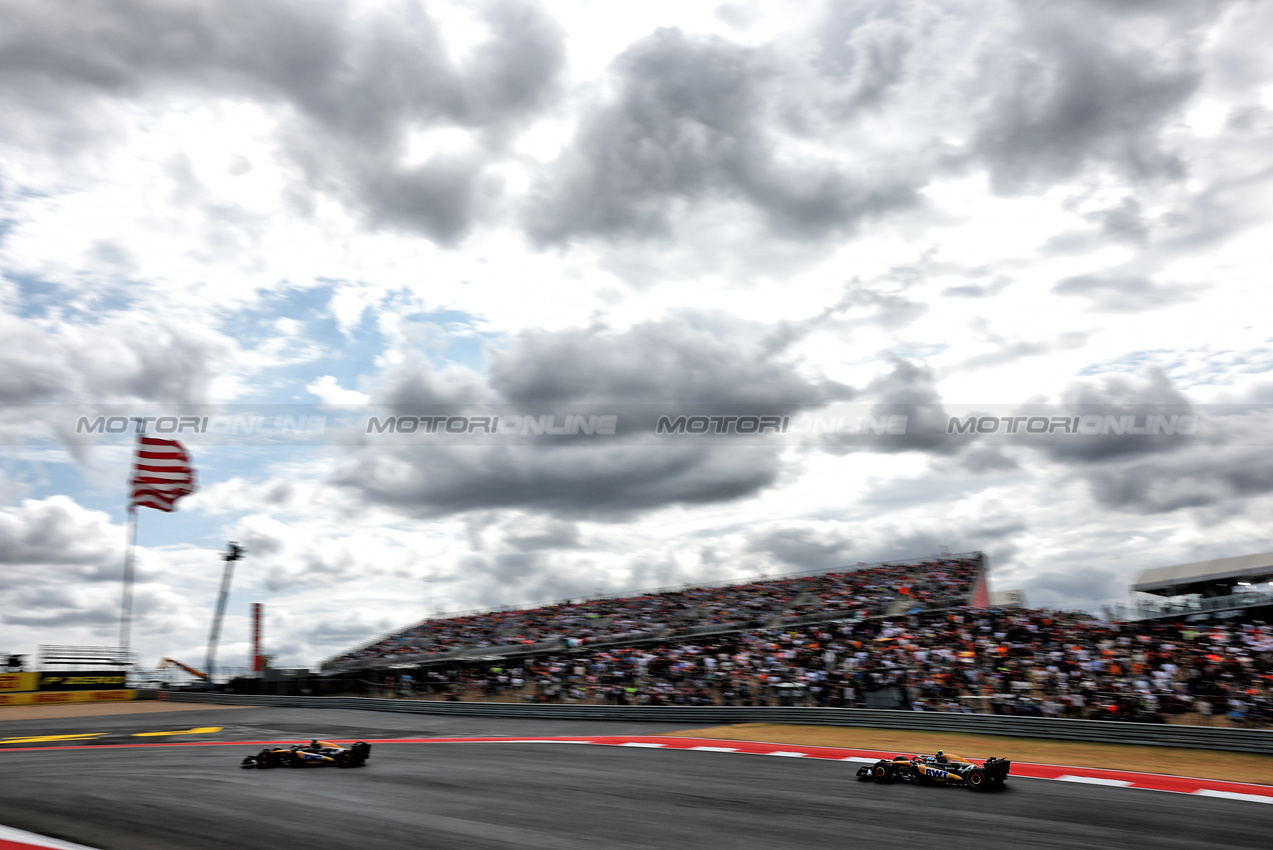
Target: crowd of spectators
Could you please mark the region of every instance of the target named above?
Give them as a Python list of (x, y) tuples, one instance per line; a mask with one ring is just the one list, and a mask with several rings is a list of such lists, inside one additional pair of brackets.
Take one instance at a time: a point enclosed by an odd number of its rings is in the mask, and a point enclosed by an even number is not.
[(634, 704), (813, 705), (833, 707), (875, 707), (1160, 722), (1176, 717), (1187, 722), (1261, 726), (1273, 724), (1273, 629), (1264, 624), (1108, 623), (1085, 614), (1019, 609), (963, 609), (865, 621), (844, 621), (775, 629), (755, 629), (679, 643), (557, 652), (521, 661), (462, 665), (425, 671), (419, 680), (425, 692), (465, 699), (514, 699)]
[(982, 567), (982, 556), (947, 556), (813, 575), (760, 580), (739, 584), (695, 587), (623, 597), (573, 601), (521, 610), (492, 611), (462, 616), (427, 620), (324, 662), (324, 670), (424, 659), (461, 649), (531, 646), (556, 641), (578, 646), (652, 636), (685, 635), (698, 628), (745, 629), (773, 625), (776, 619), (884, 614), (900, 600), (909, 608), (964, 603)]

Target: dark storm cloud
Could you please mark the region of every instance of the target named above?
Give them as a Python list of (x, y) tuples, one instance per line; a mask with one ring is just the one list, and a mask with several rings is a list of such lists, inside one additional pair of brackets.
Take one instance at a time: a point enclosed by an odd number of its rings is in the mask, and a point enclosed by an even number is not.
[(286, 558), (276, 557), (266, 568), (264, 585), (270, 592), (279, 592), (313, 586), (328, 586), (367, 577), (368, 571), (366, 557), (358, 557), (346, 550), (338, 548), (328, 550), (290, 553)]
[(1105, 273), (1073, 276), (1062, 280), (1053, 287), (1052, 291), (1057, 294), (1083, 297), (1091, 300), (1093, 309), (1108, 312), (1122, 312), (1137, 313), (1189, 299), (1196, 294), (1198, 287), (1175, 283), (1158, 283), (1150, 276), (1131, 273)]
[[(64, 495), (41, 500), (24, 500), (21, 504), (0, 510), (0, 623), (25, 627), (101, 625), (117, 621), (117, 597), (110, 593), (111, 603), (97, 592), (105, 583), (117, 583), (121, 574), (123, 537), (104, 514), (86, 510)], [(139, 593), (138, 608), (144, 603), (144, 593)]]
[(0, 348), (0, 403), (14, 404), (44, 401), (54, 398), (70, 384), (70, 376), (62, 362), (48, 356), (48, 343), (44, 334), (33, 326), (13, 317), (0, 314), (0, 327), (7, 344)]
[(919, 528), (885, 520), (873, 526), (859, 539), (850, 539), (842, 533), (834, 531), (820, 531), (798, 526), (767, 529), (752, 536), (747, 545), (748, 551), (768, 554), (797, 571), (840, 567), (855, 568), (859, 565), (912, 558), (924, 558), (953, 547), (955, 551), (985, 551), (1001, 563), (1009, 561), (1018, 549), (1011, 540), (1029, 527), (1025, 522), (1013, 517), (958, 526)]
[[(1077, 416), (1088, 414), (1119, 417), (1128, 416), (1139, 417), (1142, 424), (1146, 415), (1187, 415), (1198, 413), (1186, 396), (1174, 387), (1166, 374), (1157, 368), (1151, 368), (1143, 381), (1114, 375), (1099, 382), (1077, 382), (1065, 391), (1059, 414)], [(1178, 451), (1188, 446), (1192, 441), (1179, 435), (1123, 435), (1111, 433), (1096, 435), (1074, 435), (1073, 439), (1048, 440), (1042, 445), (1045, 454), (1055, 460), (1066, 462), (1096, 463), (1120, 456), (1134, 456), (1149, 453)]]
[(544, 528), (537, 532), (518, 534), (507, 534), (504, 539), (507, 545), (521, 552), (531, 552), (548, 549), (564, 549), (575, 548), (580, 545), (579, 529), (577, 524), (557, 521), (551, 521)]
[(798, 570), (808, 570), (847, 565), (857, 560), (854, 550), (854, 541), (834, 534), (821, 534), (809, 528), (785, 528), (771, 531), (751, 538), (746, 546), (749, 551), (768, 553), (778, 560)]
[[(1090, 164), (1106, 165), (1132, 180), (1182, 176), (1185, 164), (1160, 139), (1163, 129), (1199, 87), (1202, 75), (1193, 59), (1205, 36), (1201, 28), (1218, 4), (1126, 4), (1082, 2), (1044, 4), (1018, 3), (1020, 28), (1013, 43), (987, 62), (999, 84), (972, 146), (973, 157), (989, 166), (995, 188), (1002, 192), (1025, 192), (1073, 177)], [(1118, 34), (1135, 32), (1136, 25), (1165, 36), (1150, 49)], [(1141, 12), (1125, 16), (1118, 14), (1136, 6)]]
[(614, 579), (586, 557), (563, 557), (540, 553), (517, 553), (471, 555), (460, 560), (460, 570), (464, 578), (456, 599), (485, 599), (487, 604), (525, 605), (549, 603), (610, 592), (652, 591), (658, 589), (678, 589), (688, 583), (696, 583), (702, 580), (671, 556), (638, 552), (625, 559), (621, 586), (610, 584)]
[(768, 131), (784, 110), (795, 110), (795, 93), (782, 90), (782, 68), (772, 53), (664, 28), (628, 49), (613, 65), (617, 95), (586, 118), (575, 144), (543, 182), (525, 215), (526, 229), (542, 244), (560, 243), (579, 237), (670, 238), (678, 209), (712, 200), (740, 202), (759, 214), (771, 232), (789, 238), (812, 239), (845, 232), (862, 220), (917, 204), (915, 188), (906, 180), (878, 173), (865, 180), (835, 165), (806, 159), (796, 163), (781, 158)]
[(836, 92), (827, 105), (839, 117), (847, 117), (860, 110), (880, 105), (905, 78), (907, 60), (920, 33), (908, 31), (903, 15), (894, 0), (868, 0), (868, 2), (826, 4), (824, 17), (817, 26), (818, 51), (816, 65), (824, 74), (837, 81)]
[(32, 145), (37, 140), (22, 135), (26, 117), (48, 128), (43, 135), (64, 141), (63, 148), (88, 144), (111, 121), (111, 105), (118, 101), (145, 101), (174, 93), (247, 98), (290, 107), (283, 115), (282, 143), (313, 189), (337, 195), (376, 224), (411, 229), (446, 244), (466, 234), (480, 193), (481, 157), (431, 161), (410, 168), (401, 164), (410, 128), (459, 127), (477, 132), (483, 144), (495, 144), (518, 121), (538, 111), (551, 96), (563, 61), (562, 35), (536, 4), (515, 0), (493, 0), (478, 7), (491, 36), (461, 66), (449, 56), (443, 33), (421, 5), (403, 2), (355, 15), (345, 3), (322, 0), (144, 0), (96, 5), (43, 1), (8, 4), (0, 48), (0, 99), (24, 121), (10, 121), (9, 139)]
[(448, 366), (436, 371), (424, 358), (413, 357), (400, 366), (391, 370), (386, 377), (384, 387), (376, 396), (376, 401), (404, 411), (417, 407), (439, 404), (471, 404), (498, 400), (483, 378), (475, 372), (462, 366)]
[(765, 404), (789, 410), (853, 398), (853, 389), (837, 382), (806, 379), (768, 343), (772, 328), (722, 314), (690, 314), (641, 323), (621, 333), (603, 328), (571, 329), (556, 332), (524, 331), (507, 350), (490, 352), (490, 386), (506, 400), (523, 404), (582, 401), (659, 402), (690, 400), (709, 409), (722, 405)]
[(1144, 217), (1141, 206), (1135, 199), (1128, 197), (1117, 205), (1091, 213), (1088, 217), (1100, 225), (1103, 234), (1115, 240), (1135, 244), (1143, 244), (1147, 239), (1149, 232), (1149, 226)]
[(15, 601), (15, 607), (21, 606), (21, 613), (13, 611), (3, 614), (4, 623), (32, 628), (59, 628), (93, 626), (108, 626), (119, 621), (119, 615), (105, 605), (94, 608), (88, 608), (71, 604), (66, 608), (56, 610), (28, 607), (29, 602), (20, 595)]
[(1065, 393), (1064, 410), (1073, 415), (1092, 413), (1117, 416), (1157, 414), (1167, 416), (1193, 414), (1202, 417), (1197, 436), (1131, 436), (1114, 434), (1050, 441), (1040, 448), (1047, 457), (1065, 464), (1087, 484), (1094, 499), (1104, 507), (1142, 514), (1165, 513), (1183, 509), (1229, 506), (1228, 510), (1244, 514), (1251, 500), (1273, 492), (1273, 465), (1269, 461), (1269, 434), (1273, 432), (1273, 413), (1259, 407), (1235, 406), (1196, 407), (1158, 369), (1151, 369), (1146, 379), (1138, 381), (1115, 377), (1098, 383), (1080, 382)]
[[(450, 369), (448, 382), (423, 363), (394, 372), (381, 394), (399, 407), (474, 400), (507, 403), (519, 410), (548, 409), (560, 404), (613, 402), (624, 404), (694, 403), (696, 413), (763, 405), (766, 414), (812, 409), (853, 395), (852, 387), (803, 375), (799, 367), (767, 344), (765, 326), (715, 314), (693, 314), (642, 323), (622, 332), (601, 328), (522, 332), (503, 350), (488, 349), (489, 372), (485, 377), (462, 369)], [(335, 480), (368, 499), (416, 516), (435, 516), (494, 508), (523, 508), (568, 519), (583, 517), (618, 519), (676, 504), (706, 504), (743, 499), (775, 484), (783, 468), (780, 445), (737, 447), (727, 439), (633, 447), (588, 443), (559, 444), (547, 439), (526, 446), (473, 446), (457, 449), (422, 446), (380, 446), (362, 452)]]
[[(626, 520), (662, 507), (727, 502), (748, 498), (775, 484), (789, 468), (779, 444), (738, 446), (728, 436), (691, 442), (676, 440), (641, 446), (541, 439), (530, 445), (472, 445), (459, 449), (436, 445), (378, 445), (360, 452), (333, 480), (366, 500), (414, 516), (425, 517), (519, 508), (564, 519)], [(763, 405), (766, 413), (813, 409), (856, 394), (851, 387), (806, 376), (764, 340), (764, 327), (714, 315), (695, 314), (644, 323), (622, 332), (602, 328), (523, 332), (503, 350), (488, 350), (488, 379), (466, 370), (452, 387), (487, 387), (476, 395), (523, 410), (552, 409), (555, 404), (616, 402), (633, 404), (692, 403), (697, 414)], [(916, 423), (916, 430), (898, 438), (890, 450), (926, 450), (950, 454), (958, 448), (944, 439), (945, 419), (930, 369), (897, 358), (891, 372), (870, 384), (863, 394), (874, 416), (907, 415)], [(464, 401), (455, 391), (439, 392), (438, 374), (421, 364), (395, 373), (383, 393), (401, 405)]]
[(1033, 605), (1066, 603), (1090, 605), (1104, 601), (1121, 601), (1127, 597), (1127, 577), (1109, 569), (1089, 566), (1076, 566), (1063, 571), (1049, 571), (1020, 583), (1020, 589), (1024, 590), (1027, 602)]
[(1096, 466), (1083, 472), (1095, 498), (1104, 506), (1145, 514), (1172, 512), (1184, 508), (1232, 505), (1234, 513), (1245, 513), (1251, 499), (1273, 493), (1273, 464), (1268, 463), (1269, 448), (1265, 446), (1198, 447), (1167, 457), (1152, 457), (1116, 464)]
[(227, 367), (231, 346), (229, 341), (202, 329), (174, 325), (157, 327), (124, 316), (69, 332), (51, 328), (48, 324), (0, 314), (0, 332), (8, 344), (0, 348), (0, 404), (23, 404), (91, 398), (100, 402), (131, 399), (180, 403), (206, 402), (209, 385)]
[(949, 417), (943, 405), (932, 369), (922, 364), (890, 354), (893, 367), (891, 372), (872, 381), (863, 391), (863, 398), (873, 402), (872, 416), (906, 416), (908, 424), (906, 436), (882, 445), (882, 450), (895, 452), (915, 450), (930, 451), (939, 454), (949, 454), (959, 450), (944, 438)]
[(716, 503), (746, 498), (775, 483), (782, 468), (777, 451), (765, 448), (732, 448), (723, 446), (625, 447), (605, 449), (594, 446), (545, 446), (445, 449), (424, 447), (400, 448), (363, 455), (333, 480), (373, 501), (415, 516), (429, 517), (492, 508), (524, 508), (568, 518), (619, 519), (667, 506)]
[(1005, 452), (1001, 447), (984, 446), (970, 449), (962, 453), (958, 460), (959, 465), (962, 469), (975, 475), (991, 473), (1012, 471), (1020, 469), (1020, 464), (1015, 457)]
[[(0, 513), (0, 563), (9, 567), (2, 574), (13, 577), (13, 569), (24, 565), (90, 567), (101, 565), (118, 557), (118, 550), (105, 533), (110, 528), (105, 515), (85, 511), (67, 497), (56, 496), (42, 501), (29, 500), (19, 506)], [(93, 572), (76, 569), (82, 578), (88, 578)], [(28, 581), (29, 575), (21, 580)]]
[[(1141, 206), (1134, 198), (1128, 197), (1115, 205), (1083, 214), (1083, 218), (1095, 225), (1093, 229), (1065, 232), (1049, 238), (1042, 248), (1044, 253), (1059, 255), (1081, 254), (1097, 250), (1112, 242), (1144, 247), (1148, 242), (1155, 222), (1149, 221), (1143, 213)], [(1179, 219), (1179, 214), (1171, 217)]]

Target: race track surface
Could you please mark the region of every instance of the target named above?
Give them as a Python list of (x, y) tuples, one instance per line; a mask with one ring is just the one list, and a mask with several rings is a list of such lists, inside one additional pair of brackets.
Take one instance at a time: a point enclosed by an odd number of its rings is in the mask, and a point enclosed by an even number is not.
[[(217, 741), (549, 735), (655, 735), (675, 729), (667, 724), (510, 720), (322, 710), (257, 708), (0, 723), (0, 823), (96, 847), (135, 850), (190, 848), (395, 848), (605, 850), (612, 848), (831, 848), (896, 846), (1006, 848), (1266, 848), (1273, 830), (1273, 805), (1017, 778), (1005, 792), (978, 794), (964, 789), (855, 782), (856, 764), (706, 752), (522, 743), (376, 744), (368, 767), (351, 770), (240, 770), (237, 763), (259, 746), (108, 747), (102, 744)], [(90, 739), (37, 740), (66, 735), (99, 735)]]

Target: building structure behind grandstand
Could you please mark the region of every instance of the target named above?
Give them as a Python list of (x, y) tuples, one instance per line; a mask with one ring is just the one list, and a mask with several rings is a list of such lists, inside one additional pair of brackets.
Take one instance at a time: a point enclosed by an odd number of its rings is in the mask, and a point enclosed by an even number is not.
[(1142, 572), (1130, 589), (1135, 593), (1134, 616), (1141, 620), (1179, 620), (1195, 623), (1251, 619), (1273, 621), (1273, 551), (1149, 569)]

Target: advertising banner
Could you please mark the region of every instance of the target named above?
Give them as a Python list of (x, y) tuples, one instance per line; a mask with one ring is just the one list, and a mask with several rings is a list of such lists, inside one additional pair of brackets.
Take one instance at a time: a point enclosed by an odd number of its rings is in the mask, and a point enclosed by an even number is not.
[(10, 693), (0, 693), (0, 706), (98, 702), (111, 702), (133, 700), (136, 696), (136, 690), (113, 690), (44, 692)]
[(0, 693), (8, 693), (20, 691), (32, 691), (37, 689), (37, 674), (32, 672), (6, 673), (0, 674)]
[(79, 670), (75, 671), (57, 671), (41, 672), (37, 674), (39, 678), (37, 690), (48, 691), (104, 690), (124, 687), (126, 683), (125, 671), (117, 670)]

